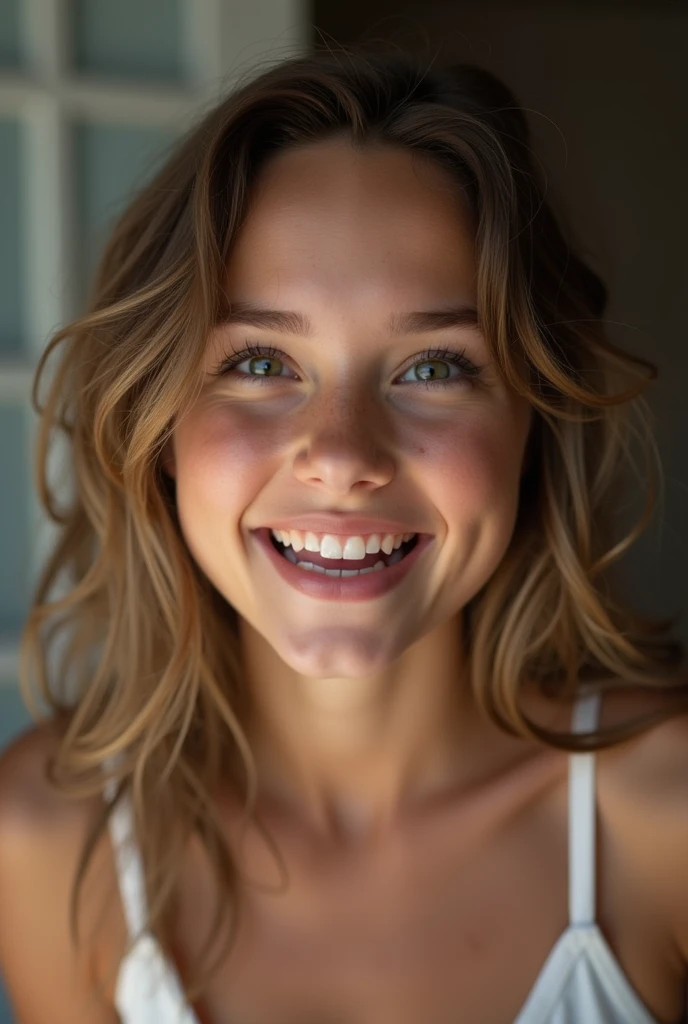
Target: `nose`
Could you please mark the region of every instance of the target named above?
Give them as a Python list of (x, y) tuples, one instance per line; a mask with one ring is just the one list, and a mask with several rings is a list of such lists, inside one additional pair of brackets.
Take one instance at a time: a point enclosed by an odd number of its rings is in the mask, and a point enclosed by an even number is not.
[(394, 467), (392, 456), (384, 444), (384, 425), (362, 396), (355, 399), (350, 390), (340, 389), (335, 395), (331, 395), (314, 410), (305, 431), (304, 441), (295, 459), (294, 472), (298, 479), (305, 483), (317, 483), (334, 495), (344, 495), (354, 488), (365, 486), (371, 489), (387, 485), (393, 477)]

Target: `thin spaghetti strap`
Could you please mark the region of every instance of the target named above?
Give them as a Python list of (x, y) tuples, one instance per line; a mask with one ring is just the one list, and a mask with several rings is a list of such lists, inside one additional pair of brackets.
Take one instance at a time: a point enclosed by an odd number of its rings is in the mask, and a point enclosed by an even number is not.
[[(571, 925), (592, 925), (595, 920), (595, 892), (596, 888), (595, 867), (596, 837), (595, 751), (569, 754), (569, 919)], [(576, 733), (588, 733), (596, 729), (599, 718), (601, 694), (595, 693), (579, 697), (574, 706), (572, 731)]]
[[(125, 792), (110, 814), (108, 823), (124, 916), (126, 921), (129, 937), (133, 939), (147, 931), (148, 917), (143, 862), (136, 841), (133, 816), (129, 794)], [(113, 778), (108, 778), (104, 787), (104, 794), (107, 801), (111, 803), (115, 795), (115, 786)]]

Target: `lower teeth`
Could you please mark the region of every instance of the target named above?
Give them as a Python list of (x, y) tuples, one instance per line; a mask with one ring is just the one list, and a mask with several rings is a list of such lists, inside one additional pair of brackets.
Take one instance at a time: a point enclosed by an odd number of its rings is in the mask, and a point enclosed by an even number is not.
[(401, 547), (392, 552), (388, 562), (380, 560), (374, 566), (358, 570), (350, 570), (328, 569), (319, 565), (305, 561), (297, 561), (292, 548), (285, 548), (281, 553), (293, 564), (307, 572), (314, 572), (336, 577), (352, 577), (381, 571), (399, 562), (404, 556)]

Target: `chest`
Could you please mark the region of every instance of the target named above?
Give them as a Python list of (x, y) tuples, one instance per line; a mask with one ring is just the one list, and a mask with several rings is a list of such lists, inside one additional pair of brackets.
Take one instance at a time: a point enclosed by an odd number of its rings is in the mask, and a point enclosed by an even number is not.
[[(286, 875), (265, 848), (250, 850), (251, 883), (242, 890), (235, 942), (208, 990), (200, 1010), (209, 1024), (414, 1024), (454, 1024), (458, 1018), (488, 1024), (510, 1024), (515, 1021), (552, 948), (568, 925), (568, 811), (565, 778), (545, 786), (528, 804), (507, 815), (497, 806), (477, 807), (474, 815), (426, 829), (420, 842), (399, 847), (373, 865), (330, 863), (306, 857), (287, 842), (280, 844)], [(619, 962), (659, 1020), (672, 1020), (675, 994), (666, 968), (665, 947), (649, 913), (645, 918), (641, 900), (631, 898), (621, 861), (608, 856), (601, 874), (599, 920), (608, 920)], [(214, 896), (196, 871), (196, 889), (180, 924), (187, 958), (200, 949)]]
[(488, 866), (473, 864), (461, 880), (443, 878), (440, 872), (410, 877), (407, 885), (380, 884), (376, 890), (352, 887), (348, 900), (337, 890), (324, 899), (321, 893), (285, 914), (262, 905), (246, 905), (234, 948), (215, 980), (206, 1000), (212, 1024), (268, 1024), (416, 1024), (420, 1021), (455, 1024), (458, 1009), (462, 1019), (500, 1022), (513, 1021), (550, 949), (567, 923), (563, 887), (551, 874), (545, 889), (548, 912), (534, 914), (530, 897), (537, 895), (533, 877), (522, 885), (488, 884)]

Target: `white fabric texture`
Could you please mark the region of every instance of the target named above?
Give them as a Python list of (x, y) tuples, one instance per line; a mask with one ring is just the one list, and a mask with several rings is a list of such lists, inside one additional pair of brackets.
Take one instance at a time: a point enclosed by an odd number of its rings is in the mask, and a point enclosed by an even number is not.
[[(658, 1024), (629, 982), (595, 922), (595, 753), (569, 754), (569, 925), (554, 945), (513, 1024)], [(156, 940), (145, 930), (146, 908), (141, 857), (133, 839), (131, 808), (127, 801), (120, 801), (109, 820), (122, 900), (130, 936), (141, 935), (121, 962), (116, 989), (116, 1007), (122, 1024), (200, 1024), (197, 1015), (185, 1001), (174, 965), (164, 960)], [(572, 731), (587, 732), (596, 728), (600, 704), (599, 694), (580, 697), (574, 707)]]

